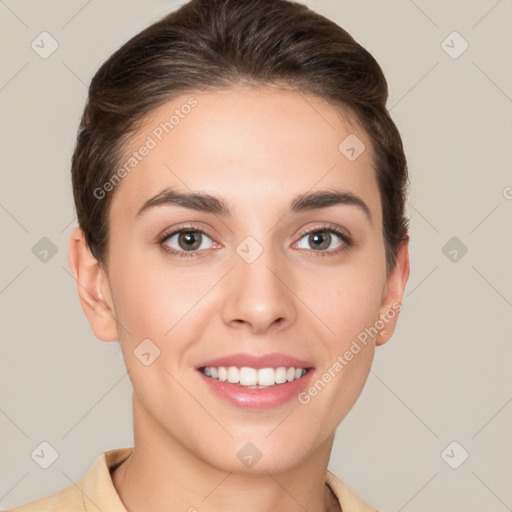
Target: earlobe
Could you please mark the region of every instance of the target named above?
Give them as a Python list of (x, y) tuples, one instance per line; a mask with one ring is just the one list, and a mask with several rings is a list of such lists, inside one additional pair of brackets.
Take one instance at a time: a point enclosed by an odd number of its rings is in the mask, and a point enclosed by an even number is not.
[(68, 259), (71, 270), (76, 282), (81, 305), (95, 336), (102, 341), (118, 341), (118, 335), (114, 308), (110, 286), (105, 270), (91, 253), (88, 247), (82, 230), (78, 226), (71, 232), (68, 254)]
[(401, 310), (404, 291), (410, 272), (408, 249), (409, 237), (401, 245), (398, 251), (395, 266), (387, 278), (385, 295), (382, 301), (379, 313), (381, 318), (385, 325), (376, 338), (376, 345), (379, 346), (389, 341), (395, 329), (399, 314)]

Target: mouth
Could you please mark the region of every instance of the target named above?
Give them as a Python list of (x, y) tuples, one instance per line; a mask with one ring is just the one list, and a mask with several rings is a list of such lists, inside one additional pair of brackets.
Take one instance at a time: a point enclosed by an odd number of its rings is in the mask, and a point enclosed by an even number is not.
[(298, 394), (309, 385), (316, 372), (312, 361), (297, 358), (288, 354), (280, 353), (254, 354), (248, 353), (235, 353), (204, 361), (197, 365), (195, 369), (201, 380), (206, 385), (209, 392), (236, 407), (253, 410), (266, 409), (282, 406), (297, 398)]
[(281, 366), (277, 367), (256, 368), (245, 366), (241, 367), (231, 366), (205, 366), (198, 369), (208, 378), (222, 382), (226, 382), (242, 388), (255, 389), (264, 389), (278, 386), (302, 379), (312, 368), (292, 367)]

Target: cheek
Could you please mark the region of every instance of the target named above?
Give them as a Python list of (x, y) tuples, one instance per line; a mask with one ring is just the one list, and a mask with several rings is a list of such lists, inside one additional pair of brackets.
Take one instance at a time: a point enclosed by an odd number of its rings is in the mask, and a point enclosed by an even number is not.
[[(315, 417), (320, 418), (328, 423), (330, 428), (334, 428), (348, 413), (361, 393), (369, 374), (374, 356), (376, 332), (373, 328), (379, 316), (380, 297), (381, 289), (375, 285), (375, 280), (369, 278), (368, 273), (359, 275), (347, 271), (347, 275), (340, 273), (337, 278), (329, 280), (331, 287), (329, 291), (319, 295), (316, 302), (311, 309), (316, 308), (323, 324), (321, 331), (325, 333), (322, 346), (319, 350), (322, 354), (322, 365), (315, 380), (302, 398), (302, 403), (310, 402), (315, 409)], [(325, 428), (325, 425), (316, 424), (314, 428)]]
[(330, 341), (331, 351), (335, 349), (339, 351), (362, 331), (373, 325), (379, 317), (379, 311), (385, 279), (385, 271), (383, 266), (377, 264), (379, 258), (361, 258), (358, 262), (343, 264), (324, 273), (312, 273), (308, 276), (299, 277), (302, 282), (300, 297), (308, 297), (304, 301), (316, 315), (310, 317), (324, 326), (323, 331), (327, 333)]
[(346, 343), (355, 338), (366, 329), (375, 324), (379, 314), (380, 298), (381, 289), (376, 287), (372, 282), (362, 279), (362, 282), (351, 282), (347, 280), (340, 283), (340, 289), (336, 292), (324, 299), (327, 304), (326, 309), (326, 317), (328, 317), (336, 338), (338, 347), (341, 350)]
[(153, 339), (157, 345), (163, 345), (176, 337), (175, 333), (179, 332), (183, 325), (189, 325), (197, 310), (199, 310), (202, 297), (213, 287), (218, 278), (214, 269), (198, 269), (174, 267), (163, 259), (159, 262), (152, 262), (127, 258), (116, 265), (116, 275), (112, 278), (114, 289), (114, 300), (117, 320), (125, 327), (124, 337), (131, 345), (145, 338)]

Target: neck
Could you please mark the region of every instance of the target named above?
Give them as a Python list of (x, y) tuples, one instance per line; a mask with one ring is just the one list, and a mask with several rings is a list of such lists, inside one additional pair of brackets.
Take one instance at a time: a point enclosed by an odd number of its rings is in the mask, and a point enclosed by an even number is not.
[(213, 466), (198, 457), (151, 421), (148, 414), (143, 412), (134, 395), (134, 448), (132, 454), (112, 472), (113, 484), (128, 512), (136, 512), (147, 510), (154, 512), (212, 512), (220, 510), (224, 512), (239, 512), (242, 503), (245, 512), (266, 512), (270, 510), (285, 510), (289, 512), (333, 512), (340, 509), (338, 501), (325, 483), (326, 470), (334, 438), (333, 433), (316, 452), (296, 466), (286, 471), (265, 471), (254, 474), (229, 472)]

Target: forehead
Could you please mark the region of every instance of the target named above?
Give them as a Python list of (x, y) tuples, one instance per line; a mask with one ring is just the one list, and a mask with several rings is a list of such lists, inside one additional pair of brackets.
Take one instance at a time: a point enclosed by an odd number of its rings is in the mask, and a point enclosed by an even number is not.
[(132, 138), (120, 162), (127, 172), (116, 188), (111, 208), (113, 214), (134, 218), (139, 207), (149, 198), (169, 186), (185, 191), (201, 191), (227, 198), (235, 209), (265, 200), (268, 206), (277, 205), (299, 194), (318, 188), (342, 188), (364, 198), (375, 217), (379, 218), (380, 202), (373, 164), (373, 152), (370, 140), (355, 118), (314, 95), (268, 87), (237, 87), (212, 91), (198, 91), (177, 96), (152, 111)]

